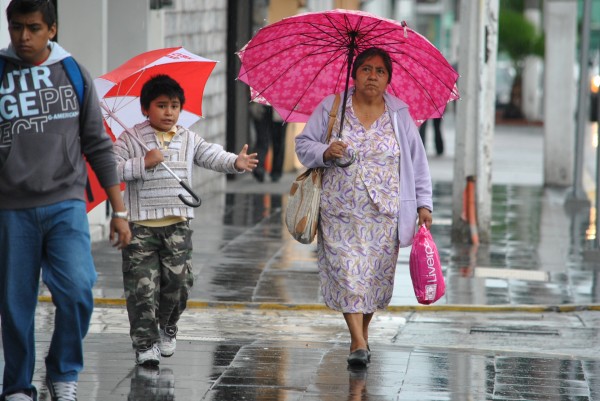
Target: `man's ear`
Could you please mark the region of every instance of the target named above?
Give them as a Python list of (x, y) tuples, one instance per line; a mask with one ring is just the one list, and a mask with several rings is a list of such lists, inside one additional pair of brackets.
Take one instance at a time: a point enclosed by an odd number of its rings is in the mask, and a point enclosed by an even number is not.
[(55, 22), (49, 29), (49, 39), (52, 40), (56, 36), (57, 30), (57, 26)]

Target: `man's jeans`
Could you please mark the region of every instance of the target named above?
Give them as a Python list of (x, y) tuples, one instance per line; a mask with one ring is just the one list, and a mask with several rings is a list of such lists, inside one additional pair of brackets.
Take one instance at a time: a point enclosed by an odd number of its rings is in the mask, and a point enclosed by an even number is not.
[(3, 380), (3, 396), (18, 390), (33, 389), (32, 382), (35, 360), (34, 323), (39, 287), (40, 267), (43, 280), (51, 292), (53, 302), (56, 306), (55, 327), (46, 361), (46, 374), (52, 381), (76, 381), (83, 366), (83, 353), (82, 340), (87, 332), (93, 308), (93, 297), (92, 288), (97, 277), (91, 254), (90, 237), (85, 202), (77, 200), (70, 200), (51, 205), (34, 208), (14, 210), (0, 210), (0, 315), (5, 364)]

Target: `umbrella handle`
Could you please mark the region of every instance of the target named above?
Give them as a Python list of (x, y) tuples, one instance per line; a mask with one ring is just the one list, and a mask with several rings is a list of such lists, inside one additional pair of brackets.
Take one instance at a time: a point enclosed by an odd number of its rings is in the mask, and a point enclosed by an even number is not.
[[(181, 194), (178, 195), (179, 199), (185, 204), (191, 207), (198, 208), (201, 204), (201, 200), (185, 182), (173, 171), (163, 162), (159, 163), (170, 173), (189, 194), (191, 196), (195, 199), (195, 202), (191, 202), (184, 198), (185, 197)], [(146, 151), (151, 150), (141, 140), (131, 133), (130, 128), (125, 125), (109, 108), (105, 103), (101, 101), (100, 104), (101, 108), (105, 110), (111, 118), (121, 125), (124, 130), (128, 132), (133, 139)]]
[(356, 158), (356, 154), (353, 150), (349, 149), (347, 151), (351, 157), (345, 162), (339, 161), (341, 160), (336, 158), (334, 162), (336, 166), (344, 168), (349, 166), (355, 162)]
[[(344, 94), (342, 105), (342, 112), (340, 122), (340, 128), (338, 134), (338, 140), (342, 141), (342, 133), (344, 125), (346, 106), (348, 95), (348, 89), (351, 72), (354, 56), (354, 51), (357, 51), (356, 38), (358, 33), (354, 31), (349, 32), (351, 37), (351, 41), (348, 45), (348, 53), (347, 70)], [(339, 167), (345, 168), (349, 166), (355, 162), (356, 158), (356, 153), (349, 149), (348, 150), (350, 157), (346, 162), (339, 161), (339, 159), (334, 160), (334, 164)]]
[(178, 195), (179, 199), (185, 204), (191, 207), (197, 208), (202, 204), (201, 200), (185, 182), (181, 180), (179, 183), (189, 194), (191, 196), (195, 199), (195, 203), (188, 200), (181, 194)]

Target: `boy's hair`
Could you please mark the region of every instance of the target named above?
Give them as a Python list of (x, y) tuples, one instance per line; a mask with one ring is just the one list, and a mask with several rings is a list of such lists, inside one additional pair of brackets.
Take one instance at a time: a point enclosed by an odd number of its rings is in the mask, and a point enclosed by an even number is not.
[(388, 73), (388, 85), (391, 81), (392, 77), (392, 70), (393, 70), (391, 58), (388, 52), (380, 48), (375, 47), (371, 47), (363, 51), (358, 55), (354, 61), (352, 70), (351, 75), (353, 79), (356, 79), (357, 69), (369, 58), (376, 56), (380, 56)]
[(151, 77), (143, 86), (141, 90), (140, 103), (144, 110), (148, 110), (152, 101), (161, 95), (165, 95), (171, 99), (177, 98), (180, 102), (181, 109), (185, 102), (184, 91), (177, 81), (165, 74), (159, 74)]
[(18, 14), (20, 15), (33, 13), (39, 11), (42, 15), (43, 21), (50, 27), (56, 24), (57, 19), (55, 6), (51, 0), (12, 0), (6, 8), (6, 15), (9, 24), (14, 14)]

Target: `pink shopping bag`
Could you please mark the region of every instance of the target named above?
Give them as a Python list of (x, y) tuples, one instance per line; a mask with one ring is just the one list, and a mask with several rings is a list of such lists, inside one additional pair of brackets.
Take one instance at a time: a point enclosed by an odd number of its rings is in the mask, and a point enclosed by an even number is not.
[(445, 294), (445, 283), (441, 267), (439, 255), (431, 233), (423, 224), (414, 236), (409, 262), (410, 270), (410, 274), (416, 298), (420, 304), (430, 304), (435, 302)]

